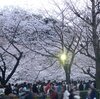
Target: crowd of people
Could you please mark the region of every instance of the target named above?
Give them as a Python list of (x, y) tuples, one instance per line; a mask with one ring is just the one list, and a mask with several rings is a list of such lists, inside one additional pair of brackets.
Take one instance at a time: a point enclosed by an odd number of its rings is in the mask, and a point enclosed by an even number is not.
[(25, 82), (21, 84), (11, 84), (9, 83), (5, 88), (5, 95), (11, 95), (11, 94), (15, 95), (19, 97), (19, 99), (80, 99), (81, 95), (80, 97), (80, 91), (88, 90), (86, 95), (86, 99), (96, 99), (96, 92), (95, 88), (96, 86), (95, 81), (87, 81), (89, 82), (81, 81), (72, 81), (68, 84), (67, 85), (66, 81), (59, 82), (55, 81), (52, 81), (51, 83), (50, 79), (47, 83), (42, 81), (39, 81), (32, 84), (33, 83), (27, 83)]

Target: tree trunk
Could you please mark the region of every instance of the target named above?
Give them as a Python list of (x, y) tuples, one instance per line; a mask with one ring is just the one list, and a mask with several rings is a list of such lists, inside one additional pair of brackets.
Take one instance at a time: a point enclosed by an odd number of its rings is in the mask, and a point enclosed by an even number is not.
[(6, 84), (5, 77), (5, 71), (2, 71), (1, 83), (1, 84), (4, 88)]
[(69, 64), (66, 64), (64, 67), (66, 77), (66, 81), (68, 85), (70, 82), (70, 73), (69, 68)]
[(66, 81), (68, 85), (70, 82), (70, 73), (69, 72), (65, 72), (66, 74)]
[(17, 58), (17, 61), (13, 69), (9, 75), (7, 77), (5, 82), (6, 84), (15, 72), (19, 64), (23, 53), (21, 51), (19, 58)]
[(99, 58), (96, 62), (96, 89), (100, 89), (100, 60)]
[(100, 89), (100, 50), (99, 39), (97, 31), (97, 27), (96, 16), (96, 10), (95, 9), (96, 5), (95, 7), (96, 1), (94, 0), (92, 0), (92, 31), (93, 45), (94, 51), (96, 59), (95, 64), (96, 62), (96, 88), (99, 89)]

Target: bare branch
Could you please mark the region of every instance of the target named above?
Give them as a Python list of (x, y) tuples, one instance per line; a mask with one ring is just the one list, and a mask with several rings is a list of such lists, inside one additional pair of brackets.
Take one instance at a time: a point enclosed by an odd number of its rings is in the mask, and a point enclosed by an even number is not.
[(10, 55), (17, 59), (16, 55), (15, 55), (11, 53), (1, 46), (0, 46), (2, 50), (3, 50), (9, 54)]
[(89, 71), (91, 70), (86, 70), (75, 63), (74, 65), (76, 66), (83, 71), (83, 73), (88, 75), (94, 79), (97, 78)]

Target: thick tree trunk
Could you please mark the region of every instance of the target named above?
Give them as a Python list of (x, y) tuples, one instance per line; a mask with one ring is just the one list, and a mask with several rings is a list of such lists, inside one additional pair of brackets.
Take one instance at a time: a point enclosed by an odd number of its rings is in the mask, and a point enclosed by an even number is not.
[(68, 85), (70, 82), (70, 74), (69, 65), (67, 63), (64, 67), (66, 77), (66, 81)]
[(100, 89), (100, 48), (99, 39), (97, 31), (97, 26), (96, 17), (96, 13), (95, 6), (96, 8), (95, 4), (96, 6), (96, 0), (92, 0), (92, 33), (93, 43), (94, 51), (96, 59), (95, 64), (96, 62), (96, 88), (99, 89)]
[(99, 89), (100, 91), (100, 60), (99, 58), (96, 62), (96, 89)]
[(68, 85), (70, 82), (70, 73), (68, 72), (66, 72), (66, 81)]

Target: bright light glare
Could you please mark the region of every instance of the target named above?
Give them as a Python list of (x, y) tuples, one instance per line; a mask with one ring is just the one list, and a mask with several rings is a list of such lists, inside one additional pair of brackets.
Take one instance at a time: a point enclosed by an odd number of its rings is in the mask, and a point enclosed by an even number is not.
[(67, 56), (65, 51), (61, 53), (60, 56), (60, 60), (62, 64), (65, 64), (67, 59)]
[(64, 47), (64, 50), (59, 53), (58, 55), (60, 63), (64, 65), (67, 64), (69, 64), (72, 56), (72, 54), (69, 50), (68, 52)]
[(65, 61), (67, 58), (66, 54), (64, 53), (60, 55), (62, 56), (60, 57), (62, 61)]

